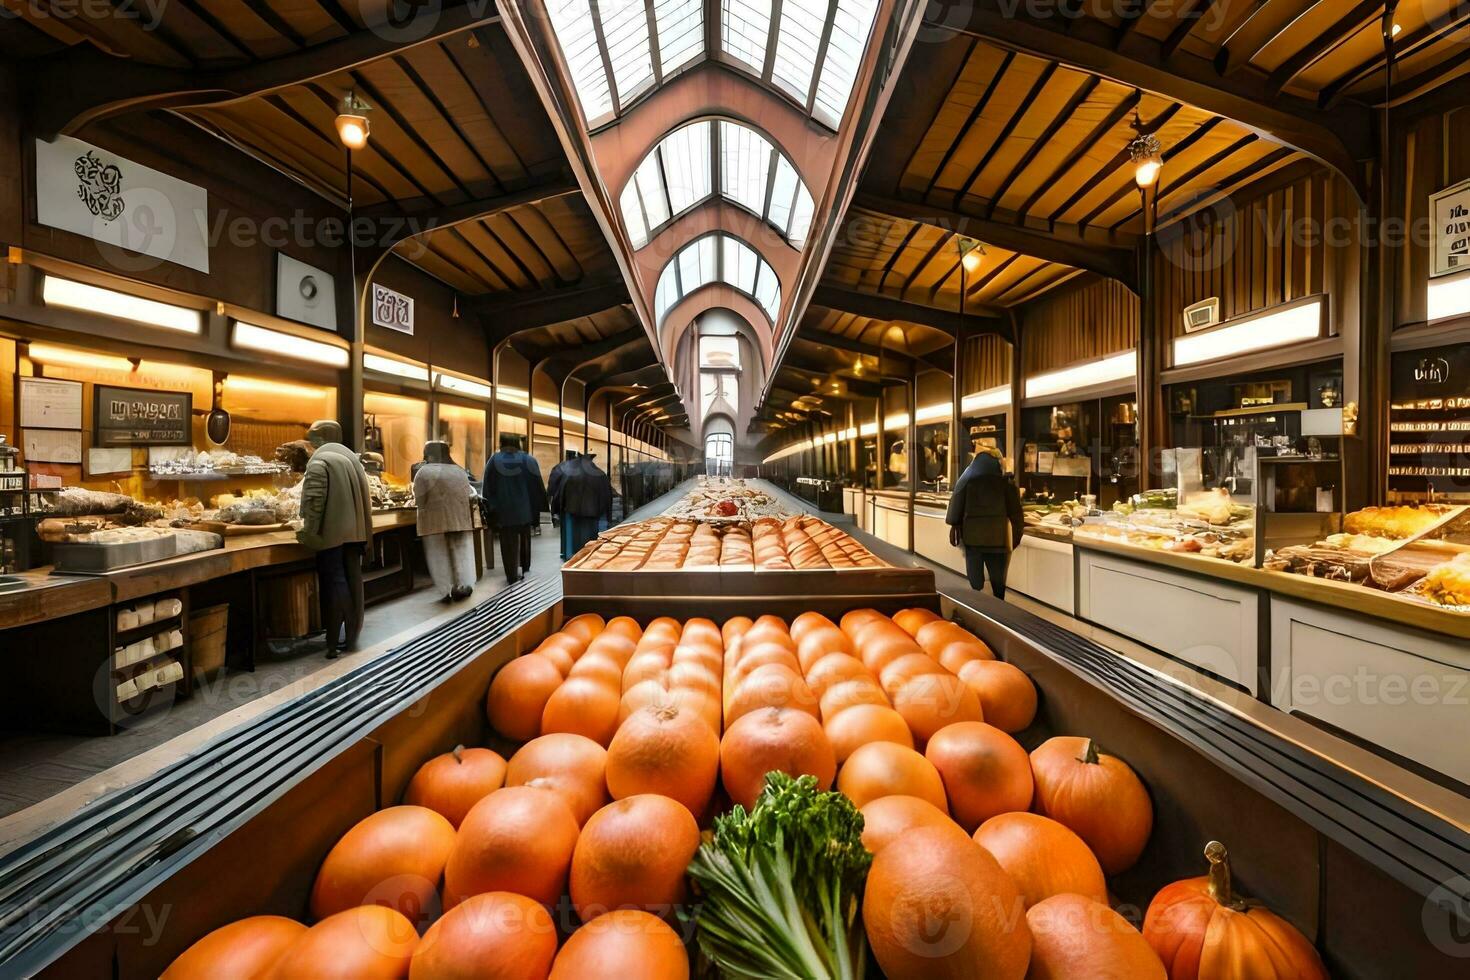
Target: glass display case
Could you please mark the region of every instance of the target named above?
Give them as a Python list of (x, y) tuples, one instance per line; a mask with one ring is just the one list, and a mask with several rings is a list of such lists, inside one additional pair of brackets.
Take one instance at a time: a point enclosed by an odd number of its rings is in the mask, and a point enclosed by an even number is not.
[(950, 444), (949, 432), (950, 424), (947, 420), (919, 425), (916, 429), (918, 451), (915, 456), (917, 464), (919, 481), (915, 488), (920, 491), (939, 491), (947, 488), (947, 479)]
[(1136, 402), (1132, 396), (1117, 396), (1022, 410), (1020, 483), (1028, 502), (1047, 503), (1095, 497), (1097, 506), (1106, 508), (1137, 493), (1139, 473)]

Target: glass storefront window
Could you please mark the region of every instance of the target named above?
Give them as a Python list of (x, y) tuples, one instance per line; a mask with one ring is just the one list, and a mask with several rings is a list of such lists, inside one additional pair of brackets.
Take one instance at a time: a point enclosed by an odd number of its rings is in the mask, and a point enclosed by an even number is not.
[(477, 478), (483, 473), (486, 457), (486, 410), (451, 404), (439, 403), (438, 408), (438, 438), (448, 444), (452, 458)]
[(378, 392), (366, 392), (364, 396), (364, 452), (380, 452), (383, 457), (383, 476), (388, 482), (398, 485), (410, 484), (412, 464), (423, 460), (424, 443), (428, 440), (428, 402), (422, 399)]

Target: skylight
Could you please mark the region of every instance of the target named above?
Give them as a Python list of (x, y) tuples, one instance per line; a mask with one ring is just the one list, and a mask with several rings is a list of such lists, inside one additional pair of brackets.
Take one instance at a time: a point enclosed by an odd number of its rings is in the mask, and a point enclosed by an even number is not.
[(780, 231), (793, 247), (803, 248), (814, 213), (812, 196), (789, 159), (759, 132), (730, 120), (702, 120), (685, 125), (666, 136), (642, 161), (621, 194), (620, 206), (635, 249), (645, 247), (662, 226), (716, 193), (762, 218)]
[(871, 34), (878, 5), (877, 0), (781, 0), (778, 19), (773, 23), (771, 0), (721, 0), (721, 46), (724, 54), (806, 108), (814, 118), (835, 129), (850, 100), (857, 71)]
[(781, 294), (779, 280), (770, 265), (745, 243), (731, 236), (716, 232), (705, 235), (686, 245), (665, 266), (658, 283), (655, 295), (655, 315), (660, 324), (669, 311), (686, 297), (705, 285), (715, 282), (722, 282), (748, 295), (760, 305), (774, 326), (779, 311)]
[(704, 12), (702, 0), (602, 0), (594, 5), (588, 0), (547, 0), (546, 7), (589, 127), (600, 123), (626, 108), (640, 96), (662, 82), (665, 77), (704, 57)]

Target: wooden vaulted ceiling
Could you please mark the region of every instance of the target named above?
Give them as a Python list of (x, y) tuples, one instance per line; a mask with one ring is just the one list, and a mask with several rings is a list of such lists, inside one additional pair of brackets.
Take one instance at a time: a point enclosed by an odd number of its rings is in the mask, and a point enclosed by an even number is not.
[[(360, 215), (413, 221), (434, 229), (399, 243), (394, 252), (467, 297), (467, 312), (481, 313), (494, 340), (503, 340), (555, 375), (618, 380), (658, 361), (635, 319), (609, 245), (570, 174), (564, 149), (491, 3), (445, 1), (384, 26), (382, 0), (169, 0), (157, 25), (146, 22), (146, 8), (136, 4), (137, 16), (107, 16), (101, 7), (83, 6), (74, 17), (57, 17), (21, 0), (0, 0), (14, 16), (0, 18), (0, 50), (33, 60), (37, 89), (49, 92), (31, 111), (40, 128), (85, 133), (86, 124), (130, 111), (171, 111), (337, 203), (345, 202), (348, 191), (343, 150), (333, 125), (343, 96), (350, 92), (370, 105), (371, 140), (353, 156), (352, 202)], [(118, 80), (84, 95), (55, 83), (83, 76)]]

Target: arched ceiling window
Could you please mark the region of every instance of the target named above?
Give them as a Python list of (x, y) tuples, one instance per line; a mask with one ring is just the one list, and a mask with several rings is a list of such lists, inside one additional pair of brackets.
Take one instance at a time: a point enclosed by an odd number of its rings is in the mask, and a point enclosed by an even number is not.
[(664, 78), (705, 56), (703, 0), (599, 0), (546, 0), (546, 6), (589, 126), (625, 108)]
[(778, 19), (772, 17), (773, 0), (721, 0), (721, 43), (724, 53), (804, 106), (809, 114), (829, 127), (836, 128), (848, 104), (859, 65), (870, 36), (878, 6), (877, 0), (781, 0)]
[(666, 264), (660, 276), (655, 295), (655, 315), (660, 324), (674, 306), (698, 289), (715, 282), (722, 282), (750, 296), (765, 312), (774, 326), (780, 306), (781, 289), (779, 280), (771, 266), (751, 247), (733, 236), (714, 231), (688, 243)]
[[(811, 117), (835, 130), (850, 100), (857, 71), (872, 31), (879, 0), (725, 0), (721, 0), (720, 17), (721, 59), (744, 68), (802, 106)], [(704, 47), (704, 5), (702, 0), (545, 0), (548, 12), (589, 127), (608, 121), (673, 73), (710, 55)]]
[(716, 194), (754, 213), (779, 231), (795, 249), (804, 246), (813, 216), (813, 197), (790, 160), (759, 132), (735, 121), (705, 119), (685, 125), (665, 136), (642, 161), (620, 196), (620, 208), (634, 247), (643, 248), (664, 225)]

